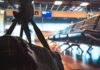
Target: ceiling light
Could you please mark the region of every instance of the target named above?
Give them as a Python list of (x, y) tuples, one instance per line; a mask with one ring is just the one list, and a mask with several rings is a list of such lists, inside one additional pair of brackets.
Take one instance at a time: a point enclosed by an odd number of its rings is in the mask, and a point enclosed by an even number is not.
[(19, 5), (17, 4), (13, 5), (17, 8), (19, 8)]
[(57, 5), (61, 5), (62, 3), (62, 1), (55, 1), (54, 4)]
[(87, 2), (83, 2), (79, 5), (82, 6), (88, 6), (90, 4)]
[(34, 4), (34, 1), (32, 1), (32, 4)]
[(0, 2), (4, 2), (4, 0), (0, 0)]
[(3, 14), (4, 14), (4, 10), (0, 10), (0, 13)]

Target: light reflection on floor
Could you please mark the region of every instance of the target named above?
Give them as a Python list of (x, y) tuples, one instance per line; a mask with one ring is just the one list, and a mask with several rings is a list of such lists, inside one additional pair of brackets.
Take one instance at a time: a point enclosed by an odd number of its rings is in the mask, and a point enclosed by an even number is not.
[[(73, 46), (71, 50), (71, 48), (66, 50), (63, 49), (65, 49), (69, 46), (65, 45), (61, 47), (60, 46), (61, 53), (63, 50), (64, 54), (67, 53), (65, 54), (69, 53), (66, 51), (68, 51), (72, 54), (68, 54), (71, 55), (73, 58), (75, 63), (78, 57), (79, 59), (81, 56), (81, 60), (83, 64), (89, 63), (90, 61), (94, 64), (100, 64), (100, 47), (96, 46), (92, 46), (92, 50), (91, 48), (89, 52), (87, 52), (87, 51), (89, 47), (88, 45), (84, 44), (80, 44), (80, 46), (83, 51), (83, 54), (82, 51), (79, 49), (77, 49), (77, 46)], [(100, 66), (99, 65), (99, 67), (100, 67)]]

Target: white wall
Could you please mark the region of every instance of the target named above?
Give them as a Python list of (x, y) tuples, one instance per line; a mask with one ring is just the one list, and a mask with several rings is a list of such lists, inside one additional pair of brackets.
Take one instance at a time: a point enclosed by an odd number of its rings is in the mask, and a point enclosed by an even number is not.
[(4, 33), (4, 10), (0, 10), (0, 35), (1, 37)]
[[(53, 23), (45, 24), (47, 23), (42, 24), (41, 22), (41, 24), (39, 23), (35, 24), (40, 28), (41, 31), (53, 31), (54, 32), (65, 28), (70, 24), (61, 24), (59, 23), (60, 24), (55, 23), (57, 24)], [(19, 36), (20, 34), (20, 30), (21, 26), (19, 25), (17, 25), (14, 30), (12, 34), (14, 36)], [(34, 37), (35, 39), (34, 35), (35, 37), (35, 33), (32, 25), (30, 24), (29, 23), (29, 27), (32, 32), (31, 33), (32, 42), (34, 42)], [(6, 26), (5, 24), (5, 29), (10, 29), (8, 28), (12, 25), (8, 24)], [(27, 40), (25, 33), (23, 36), (23, 39)]]
[(38, 23), (37, 22), (38, 27), (43, 31), (57, 31), (65, 28), (70, 24), (66, 24), (54, 23), (40, 23), (42, 24)]

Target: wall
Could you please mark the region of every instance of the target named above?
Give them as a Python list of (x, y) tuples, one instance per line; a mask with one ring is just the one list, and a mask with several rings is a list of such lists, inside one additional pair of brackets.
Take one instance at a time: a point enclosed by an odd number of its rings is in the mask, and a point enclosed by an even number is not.
[(4, 10), (0, 10), (0, 36), (4, 34)]

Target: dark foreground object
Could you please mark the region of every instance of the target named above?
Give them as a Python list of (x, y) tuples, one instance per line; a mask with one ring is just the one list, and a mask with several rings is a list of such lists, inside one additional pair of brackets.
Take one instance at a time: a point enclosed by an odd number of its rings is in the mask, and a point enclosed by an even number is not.
[(50, 52), (48, 49), (39, 47), (40, 46), (33, 45), (30, 47), (27, 42), (22, 39), (18, 37), (6, 36), (2, 36), (4, 37), (0, 37), (0, 69), (5, 70), (64, 70), (63, 65), (61, 61), (60, 55), (59, 54), (54, 52)]

